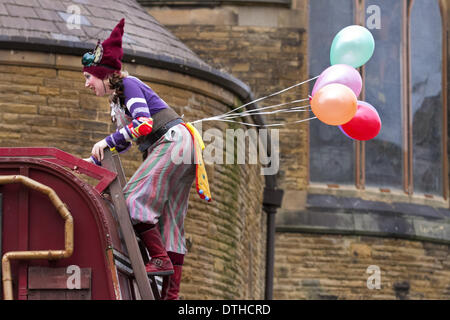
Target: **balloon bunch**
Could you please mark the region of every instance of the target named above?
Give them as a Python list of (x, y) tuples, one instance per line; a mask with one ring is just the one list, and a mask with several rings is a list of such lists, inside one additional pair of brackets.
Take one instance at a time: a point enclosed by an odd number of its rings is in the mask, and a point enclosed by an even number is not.
[(365, 64), (373, 55), (375, 44), (372, 34), (363, 26), (353, 25), (340, 30), (333, 40), (330, 52), (330, 58), (331, 66), (324, 70), (316, 81), (311, 94), (311, 110), (319, 120), (329, 125), (338, 126), (345, 135), (350, 138), (363, 141), (372, 139), (377, 136), (381, 128), (381, 120), (376, 109), (367, 102), (356, 100), (362, 89), (362, 80), (359, 72), (355, 69)]
[[(362, 80), (359, 72), (355, 69), (365, 64), (373, 55), (375, 44), (372, 34), (364, 27), (353, 25), (341, 30), (333, 40), (330, 52), (330, 59), (331, 65), (318, 76), (298, 83), (274, 93), (265, 96), (246, 103), (222, 114), (193, 121), (192, 125), (198, 122), (215, 121), (232, 122), (248, 126), (261, 127), (267, 127), (282, 126), (309, 121), (317, 118), (326, 124), (336, 126), (348, 137), (357, 140), (370, 140), (377, 136), (381, 128), (381, 120), (375, 108), (366, 102), (357, 100), (362, 88)], [(305, 84), (316, 79), (311, 95), (308, 98), (237, 112), (247, 106), (281, 94)], [(315, 117), (288, 122), (264, 124), (257, 124), (234, 120), (245, 116), (262, 115), (271, 115), (279, 113), (296, 113), (313, 111)], [(289, 108), (279, 109), (277, 108), (291, 104)], [(310, 105), (302, 104), (310, 99)], [(271, 111), (267, 109), (276, 109)]]

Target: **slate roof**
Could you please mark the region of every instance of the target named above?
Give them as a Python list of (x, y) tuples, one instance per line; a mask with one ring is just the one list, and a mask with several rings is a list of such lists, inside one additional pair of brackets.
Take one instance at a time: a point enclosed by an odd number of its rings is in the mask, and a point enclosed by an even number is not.
[[(154, 18), (135, 0), (0, 0), (0, 49), (22, 50), (77, 55), (81, 58), (84, 53), (94, 48), (98, 39), (102, 41), (107, 38), (114, 27), (124, 17), (125, 23), (123, 42), (124, 55), (123, 62), (145, 65), (190, 75), (207, 81), (229, 90), (238, 96), (243, 104), (254, 100), (254, 96), (247, 84), (223, 71), (215, 69), (206, 63)], [(261, 115), (255, 115), (251, 117), (258, 123), (263, 124), (264, 120)], [(253, 103), (245, 107), (249, 109), (257, 108), (257, 104)], [(80, 28), (72, 28), (77, 21)]]
[(102, 41), (108, 37), (111, 31), (121, 18), (125, 17), (125, 33), (123, 39), (124, 52), (132, 53), (143, 53), (186, 62), (207, 69), (211, 68), (161, 24), (151, 16), (134, 0), (0, 0), (0, 39), (3, 43), (11, 40), (29, 42), (38, 44), (42, 43), (80, 47), (93, 48), (98, 39)]

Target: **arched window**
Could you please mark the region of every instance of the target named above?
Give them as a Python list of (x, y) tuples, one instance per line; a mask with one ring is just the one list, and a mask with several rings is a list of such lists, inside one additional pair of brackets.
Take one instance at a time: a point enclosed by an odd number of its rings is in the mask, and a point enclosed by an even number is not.
[[(428, 197), (447, 197), (447, 130), (446, 93), (443, 89), (445, 85), (445, 70), (443, 62), (445, 43), (443, 36), (443, 19), (439, 0), (381, 0), (365, 1), (343, 0), (335, 1), (315, 0), (309, 2), (309, 55), (310, 77), (316, 76), (330, 65), (329, 51), (334, 35), (346, 25), (359, 24), (368, 27), (375, 39), (375, 52), (371, 59), (359, 70), (363, 76), (363, 91), (357, 99), (369, 102), (378, 110), (383, 124), (381, 132), (375, 139), (365, 142), (353, 141), (342, 135), (338, 128), (328, 126), (317, 120), (310, 122), (310, 182), (336, 187), (343, 185), (354, 185), (357, 189), (373, 188), (386, 192), (403, 190), (406, 194), (424, 195)], [(379, 24), (366, 24), (373, 18), (372, 14), (379, 14)]]
[[(315, 182), (333, 184), (353, 184), (355, 180), (354, 171), (355, 164), (354, 159), (354, 146), (352, 142), (342, 134), (339, 134), (339, 128), (328, 126), (317, 120), (315, 120), (310, 123), (310, 180)], [(354, 18), (353, 13), (355, 9), (353, 1), (345, 0), (337, 0), (333, 1), (325, 0), (315, 0), (309, 2), (310, 17), (309, 26), (309, 72), (311, 78), (317, 76), (330, 65), (329, 49), (336, 31), (354, 23)]]
[(380, 9), (379, 13), (381, 20), (380, 29), (371, 29), (375, 42), (376, 49), (372, 57), (363, 68), (365, 77), (363, 99), (373, 105), (379, 113), (382, 120), (382, 129), (377, 137), (365, 143), (363, 158), (364, 160), (365, 185), (371, 187), (377, 187), (385, 189), (390, 189), (394, 188), (401, 189), (403, 185), (403, 178), (402, 173), (405, 168), (402, 158), (404, 148), (403, 141), (403, 135), (405, 115), (403, 109), (405, 102), (402, 93), (405, 86), (405, 80), (402, 73), (406, 66), (403, 56), (402, 38), (405, 19), (404, 14), (403, 1), (380, 0), (376, 2)]
[(426, 194), (442, 194), (444, 189), (444, 162), (447, 157), (444, 157), (443, 120), (447, 118), (443, 107), (444, 103), (443, 99), (442, 80), (443, 75), (442, 50), (443, 46), (441, 14), (438, 1), (420, 0), (414, 0), (410, 12), (410, 59), (411, 63), (410, 86), (410, 100), (412, 131), (412, 164), (413, 168), (412, 183), (414, 192), (418, 192)]

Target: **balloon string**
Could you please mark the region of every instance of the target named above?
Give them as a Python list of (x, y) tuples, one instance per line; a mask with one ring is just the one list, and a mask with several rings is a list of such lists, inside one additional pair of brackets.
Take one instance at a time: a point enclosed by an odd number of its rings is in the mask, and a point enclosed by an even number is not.
[[(244, 116), (260, 114), (258, 111), (265, 110), (278, 107), (301, 102), (307, 101), (310, 99), (298, 99), (300, 100), (295, 100), (288, 102), (280, 104), (273, 105), (259, 108), (245, 111), (240, 113), (227, 114), (223, 114), (216, 116), (211, 117), (198, 120), (192, 122), (190, 123), (194, 124), (201, 121), (206, 121), (225, 118), (228, 118), (232, 116), (239, 117)], [(298, 107), (289, 108), (293, 110), (305, 108), (310, 106), (300, 106)], [(288, 110), (286, 109), (281, 109), (284, 110)]]
[[(249, 105), (263, 100), (277, 95), (309, 82), (318, 78), (320, 76), (316, 76), (316, 77), (309, 79), (291, 86), (279, 91), (263, 97), (256, 99), (238, 107), (223, 114), (216, 116), (213, 117), (196, 120), (190, 123), (194, 124), (198, 122), (204, 121), (208, 121), (222, 118), (231, 113), (232, 113)], [(256, 108), (258, 109), (254, 109), (252, 110), (258, 111), (262, 108)], [(264, 108), (266, 108), (273, 107), (271, 106), (267, 107)], [(303, 101), (307, 99), (302, 99)]]
[(293, 124), (309, 121), (315, 119), (317, 119), (317, 117), (312, 117), (310, 118), (304, 119), (296, 121), (286, 123), (282, 124), (269, 124), (265, 125), (265, 127), (278, 126), (282, 125)]
[(248, 113), (232, 114), (224, 117), (218, 118), (215, 119), (229, 119), (238, 118), (251, 115), (264, 115), (280, 113), (299, 112), (301, 112), (310, 111), (309, 106), (310, 105), (306, 106), (298, 107), (282, 109), (272, 111), (258, 112)]
[(225, 113), (225, 115), (231, 113), (235, 111), (243, 108), (249, 105), (274, 96), (282, 93), (292, 89), (296, 87), (304, 84), (313, 80), (317, 79), (320, 76), (316, 76), (316, 77), (309, 79), (291, 86), (274, 93), (271, 94), (257, 99), (249, 102), (236, 108)]
[[(254, 109), (245, 111), (240, 113), (235, 113), (229, 115), (237, 115), (241, 114), (250, 115), (260, 111), (274, 108), (287, 105), (302, 102), (310, 100), (308, 98), (306, 99), (295, 100), (285, 103), (284, 103), (268, 106)], [(220, 116), (226, 117), (228, 115), (226, 114)]]
[(299, 123), (312, 120), (318, 118), (316, 117), (310, 117), (312, 118), (304, 119), (300, 120), (286, 123), (282, 123), (268, 124), (262, 125), (244, 122), (231, 120), (225, 119), (206, 119), (203, 121), (216, 121), (227, 122), (236, 123), (249, 126), (258, 127), (266, 127), (279, 126), (283, 126), (288, 124), (292, 124)]

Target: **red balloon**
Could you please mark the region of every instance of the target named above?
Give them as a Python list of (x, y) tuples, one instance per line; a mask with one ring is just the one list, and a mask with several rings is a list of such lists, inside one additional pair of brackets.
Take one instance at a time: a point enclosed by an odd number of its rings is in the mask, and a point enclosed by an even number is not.
[(340, 126), (341, 130), (352, 139), (364, 141), (372, 139), (376, 137), (381, 129), (381, 120), (378, 113), (375, 108), (366, 102), (362, 101), (357, 101), (357, 110), (355, 116), (348, 122)]

